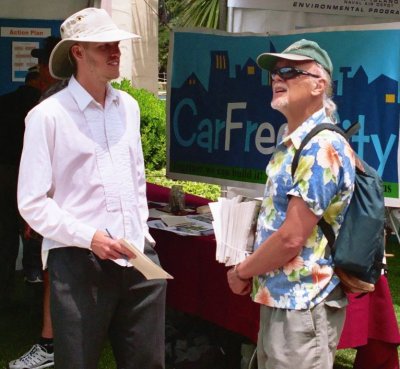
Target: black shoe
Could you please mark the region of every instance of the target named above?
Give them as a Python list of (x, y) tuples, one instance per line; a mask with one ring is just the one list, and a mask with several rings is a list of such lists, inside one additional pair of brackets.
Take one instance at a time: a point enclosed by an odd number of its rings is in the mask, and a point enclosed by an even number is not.
[(34, 270), (30, 271), (25, 271), (25, 276), (24, 278), (25, 282), (30, 283), (42, 283), (43, 281), (43, 272), (40, 270)]

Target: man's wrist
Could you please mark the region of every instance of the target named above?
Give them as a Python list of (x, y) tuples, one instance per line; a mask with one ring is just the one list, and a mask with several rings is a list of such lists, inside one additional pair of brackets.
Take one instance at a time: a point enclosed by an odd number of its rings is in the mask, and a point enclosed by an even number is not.
[(240, 280), (244, 282), (246, 282), (250, 279), (248, 278), (242, 278), (239, 273), (238, 266), (239, 268), (240, 263), (234, 266), (234, 273), (236, 277)]

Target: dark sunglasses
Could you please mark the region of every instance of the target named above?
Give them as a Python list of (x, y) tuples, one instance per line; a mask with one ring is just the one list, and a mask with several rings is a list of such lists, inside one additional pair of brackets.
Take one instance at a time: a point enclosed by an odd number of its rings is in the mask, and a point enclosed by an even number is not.
[(278, 68), (271, 71), (271, 76), (274, 80), (277, 75), (284, 80), (288, 80), (296, 77), (299, 75), (305, 75), (310, 76), (316, 78), (320, 78), (320, 76), (316, 75), (300, 69), (298, 69), (294, 67), (280, 67), (282, 68)]

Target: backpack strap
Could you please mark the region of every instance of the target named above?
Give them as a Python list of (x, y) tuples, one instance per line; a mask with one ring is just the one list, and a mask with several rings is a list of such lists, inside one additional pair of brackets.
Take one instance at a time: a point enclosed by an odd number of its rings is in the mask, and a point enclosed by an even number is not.
[(359, 122), (355, 122), (347, 129), (344, 132), (346, 136), (348, 141), (349, 141), (351, 136), (352, 136), (356, 133), (357, 133), (360, 127), (360, 123)]
[[(300, 145), (293, 158), (291, 170), (292, 176), (293, 178), (299, 162), (301, 152), (311, 139), (320, 132), (324, 130), (329, 130), (334, 131), (340, 134), (347, 140), (348, 140), (347, 134), (340, 128), (334, 124), (332, 123), (322, 123), (315, 126), (303, 139)], [(349, 129), (353, 127), (352, 125)]]
[[(324, 130), (329, 130), (334, 131), (340, 134), (347, 140), (355, 133), (357, 132), (360, 126), (358, 122), (353, 124), (345, 131), (336, 125), (332, 123), (322, 123), (315, 126), (303, 139), (300, 145), (293, 158), (291, 169), (292, 178), (294, 178), (295, 172), (298, 166), (299, 161), (301, 152), (303, 149), (312, 138), (320, 132)], [(322, 217), (321, 218), (318, 223), (318, 225), (321, 229), (324, 235), (327, 239), (328, 243), (331, 249), (334, 254), (334, 244), (336, 239), (335, 234), (331, 225)]]

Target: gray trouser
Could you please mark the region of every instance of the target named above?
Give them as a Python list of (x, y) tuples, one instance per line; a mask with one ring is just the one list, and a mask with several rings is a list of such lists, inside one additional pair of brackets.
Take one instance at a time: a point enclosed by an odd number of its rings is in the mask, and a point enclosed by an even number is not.
[[(134, 268), (122, 267), (109, 260), (101, 260), (88, 250), (76, 247), (67, 247), (50, 250), (48, 261), (51, 287), (51, 313), (54, 332), (55, 364), (56, 369), (97, 369), (101, 352), (108, 336), (112, 347), (118, 369), (162, 369), (165, 365), (164, 333), (165, 329), (165, 302), (166, 280), (147, 280)], [(151, 246), (145, 245), (145, 254), (154, 261), (159, 263), (155, 250)]]
[(292, 310), (273, 308), (261, 305), (260, 316), (260, 328), (257, 347), (258, 369), (329, 369), (333, 367), (336, 349), (344, 324), (347, 299), (338, 286), (328, 297), (325, 301), (308, 310)]

